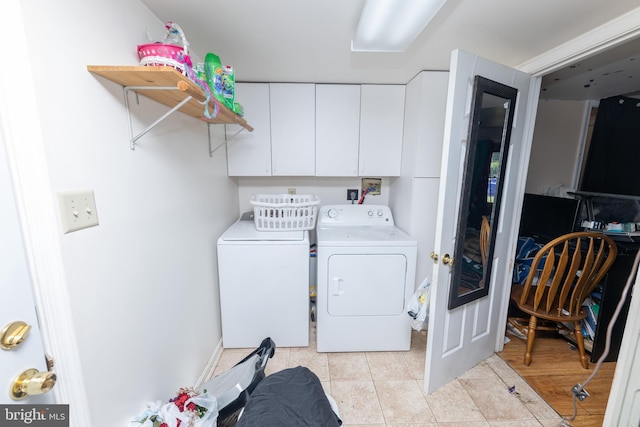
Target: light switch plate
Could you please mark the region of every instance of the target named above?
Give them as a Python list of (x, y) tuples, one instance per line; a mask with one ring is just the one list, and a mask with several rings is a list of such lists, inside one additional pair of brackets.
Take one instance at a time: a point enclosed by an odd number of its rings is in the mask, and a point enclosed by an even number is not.
[(72, 191), (58, 192), (57, 195), (63, 232), (65, 234), (82, 229), (99, 225), (98, 217), (94, 194), (93, 190), (79, 190), (77, 191)]

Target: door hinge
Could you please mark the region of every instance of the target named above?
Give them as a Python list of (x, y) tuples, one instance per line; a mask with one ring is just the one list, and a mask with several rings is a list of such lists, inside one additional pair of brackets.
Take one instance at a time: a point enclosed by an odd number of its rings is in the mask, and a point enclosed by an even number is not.
[(47, 354), (45, 354), (45, 358), (47, 369), (48, 371), (52, 371), (55, 365), (55, 361), (51, 355)]

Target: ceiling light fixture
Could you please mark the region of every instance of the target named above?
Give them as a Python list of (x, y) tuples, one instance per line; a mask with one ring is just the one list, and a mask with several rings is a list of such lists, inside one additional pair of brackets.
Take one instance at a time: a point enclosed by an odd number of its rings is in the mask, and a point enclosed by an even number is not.
[(446, 0), (366, 0), (355, 35), (352, 41), (351, 50), (367, 52), (404, 52), (424, 29), (428, 23), (435, 15), (442, 6)]

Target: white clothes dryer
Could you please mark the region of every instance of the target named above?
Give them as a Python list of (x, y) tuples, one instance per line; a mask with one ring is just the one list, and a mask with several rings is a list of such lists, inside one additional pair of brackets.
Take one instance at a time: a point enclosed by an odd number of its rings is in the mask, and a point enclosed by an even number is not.
[(244, 214), (221, 235), (217, 242), (223, 348), (256, 348), (265, 337), (271, 337), (278, 347), (303, 347), (309, 345), (309, 231), (258, 231), (255, 226), (252, 211)]
[(417, 249), (417, 241), (395, 225), (390, 209), (386, 206), (348, 204), (344, 205), (329, 205), (320, 207), (317, 226), (317, 351), (322, 352), (380, 351), (405, 351), (410, 349), (411, 337), (410, 317), (407, 313), (407, 303), (414, 292)]

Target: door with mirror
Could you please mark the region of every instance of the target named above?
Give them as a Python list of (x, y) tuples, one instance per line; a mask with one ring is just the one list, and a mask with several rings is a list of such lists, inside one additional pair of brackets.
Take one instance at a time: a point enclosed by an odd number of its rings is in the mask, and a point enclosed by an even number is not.
[(495, 233), (491, 233), (499, 219), (502, 196), (503, 178), (509, 153), (511, 132), (518, 90), (475, 74), (472, 95), (468, 136), (463, 153), (462, 175), (454, 254), (454, 261), (449, 292), (448, 308), (452, 309), (488, 295), (490, 283), (492, 263), (486, 261), (493, 258)]
[(430, 312), (425, 371), (425, 390), (430, 393), (487, 358), (501, 348), (506, 318), (505, 304), (510, 286), (510, 261), (513, 249), (509, 236), (515, 236), (518, 194), (522, 192), (519, 171), (526, 166), (531, 137), (526, 131), (532, 120), (527, 111), (535, 111), (537, 93), (530, 99), (532, 77), (527, 74), (462, 51), (453, 51), (451, 62), (443, 148), (435, 243), (432, 255), (434, 266), (432, 278)]

